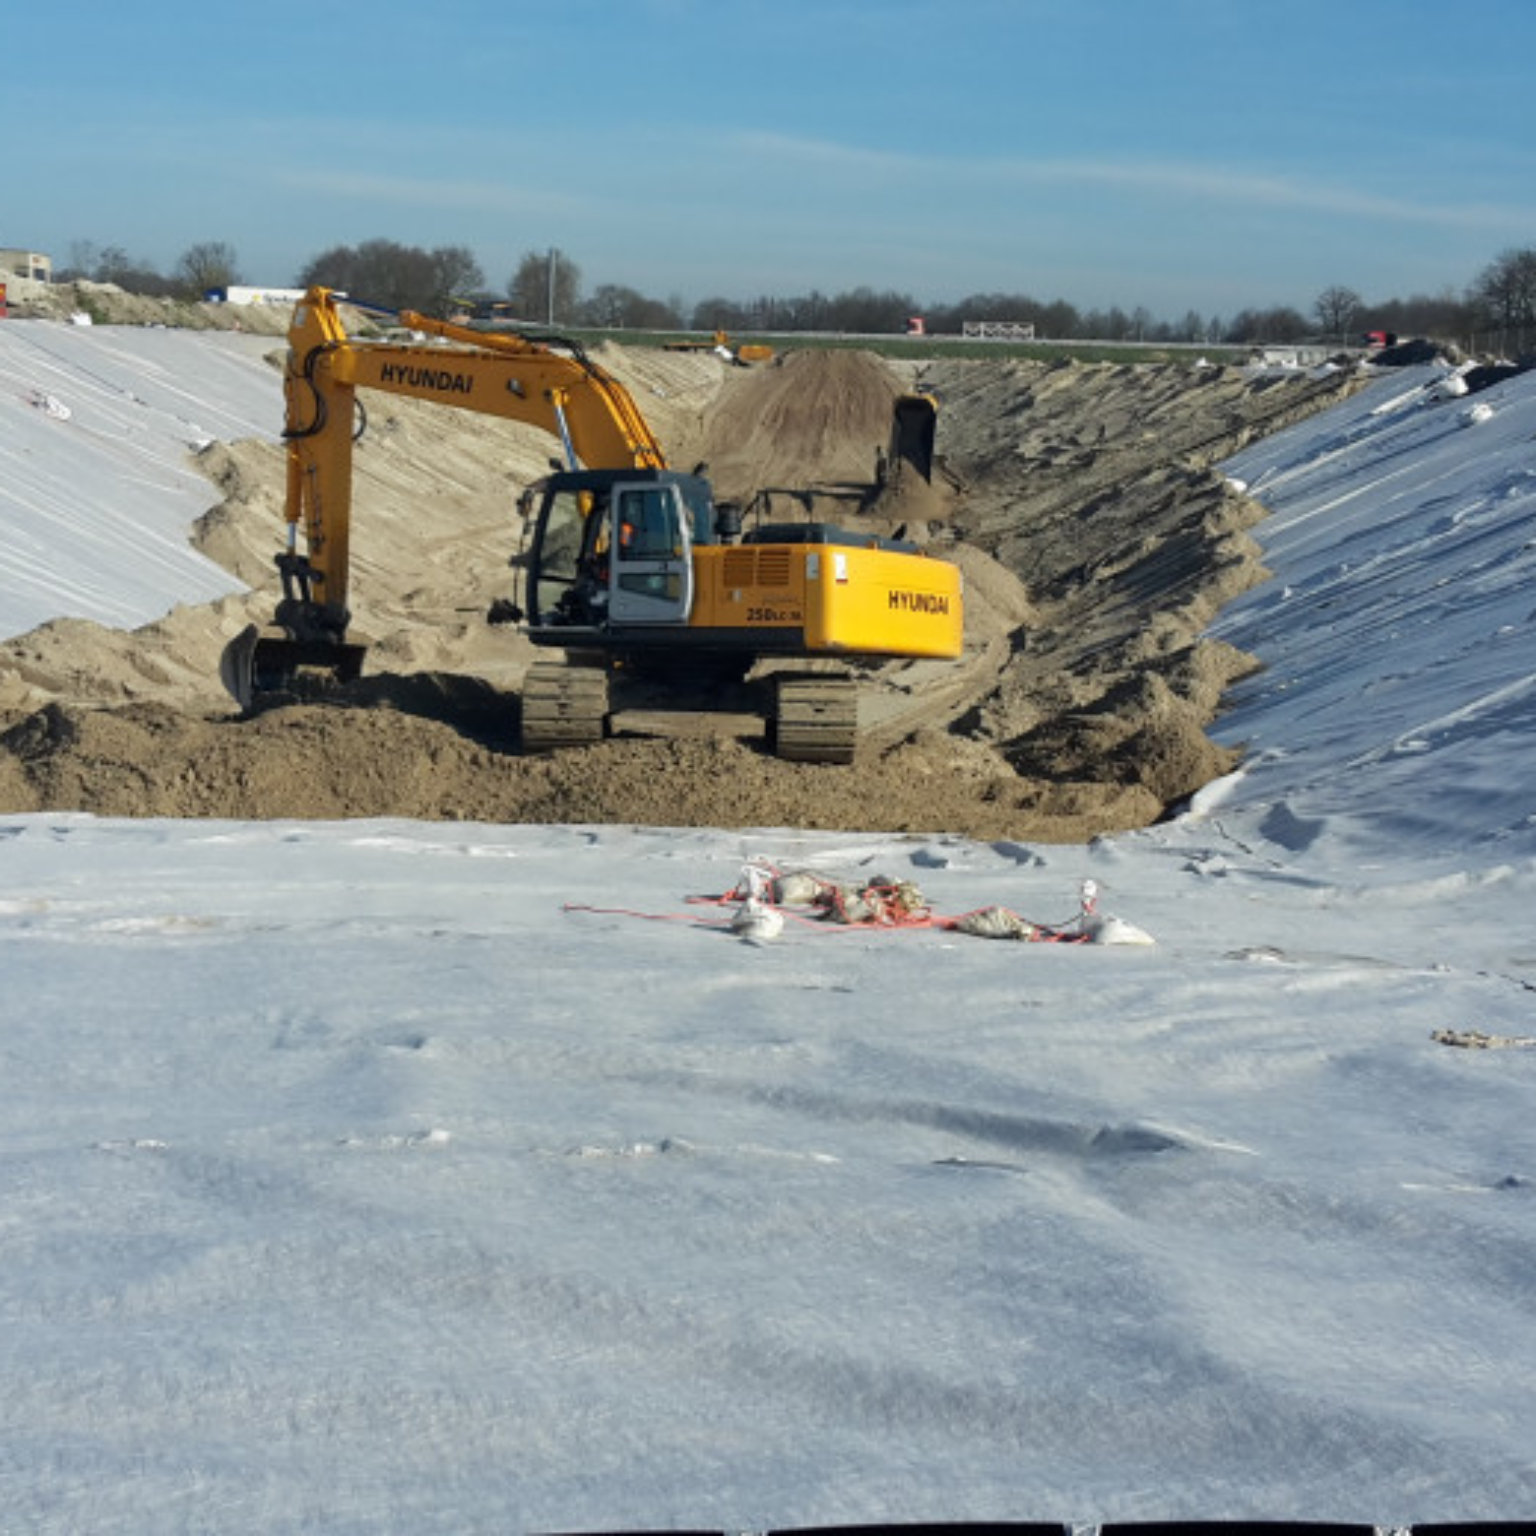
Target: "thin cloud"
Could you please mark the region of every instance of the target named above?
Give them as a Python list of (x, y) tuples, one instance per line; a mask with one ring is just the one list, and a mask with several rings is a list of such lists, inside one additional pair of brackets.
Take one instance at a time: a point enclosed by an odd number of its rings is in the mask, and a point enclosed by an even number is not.
[(587, 208), (585, 200), (558, 192), (533, 191), (499, 182), (461, 181), (359, 174), (351, 170), (331, 172), (323, 170), (278, 172), (273, 178), (276, 184), (328, 197), (410, 208), (428, 207), (542, 216), (565, 215)]
[(1066, 186), (1097, 184), (1153, 196), (1175, 196), (1211, 202), (1333, 214), (1451, 228), (1524, 228), (1536, 220), (1536, 207), (1514, 205), (1450, 203), (1397, 198), (1334, 183), (1245, 172), (1228, 167), (1193, 164), (1092, 159), (964, 158), (909, 154), (762, 132), (739, 134), (734, 141), (746, 152), (775, 160), (910, 181), (914, 179)]

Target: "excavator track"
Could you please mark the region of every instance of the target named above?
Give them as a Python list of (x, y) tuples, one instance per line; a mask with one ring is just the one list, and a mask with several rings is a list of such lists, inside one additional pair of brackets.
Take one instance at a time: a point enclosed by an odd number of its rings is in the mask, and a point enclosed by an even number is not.
[(858, 682), (852, 677), (831, 675), (785, 676), (778, 679), (771, 737), (776, 756), (791, 761), (848, 764), (854, 762), (858, 741)]
[(570, 666), (559, 662), (535, 662), (526, 673), (522, 695), (522, 743), (524, 752), (537, 753), (594, 744), (607, 734), (609, 711), (609, 686), (606, 671), (595, 667)]

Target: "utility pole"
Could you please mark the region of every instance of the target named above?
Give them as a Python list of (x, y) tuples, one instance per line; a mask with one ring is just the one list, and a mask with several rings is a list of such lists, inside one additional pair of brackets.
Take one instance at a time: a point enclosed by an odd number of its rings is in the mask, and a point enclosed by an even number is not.
[(547, 297), (547, 326), (552, 329), (554, 325), (556, 273), (556, 249), (551, 247), (548, 254)]

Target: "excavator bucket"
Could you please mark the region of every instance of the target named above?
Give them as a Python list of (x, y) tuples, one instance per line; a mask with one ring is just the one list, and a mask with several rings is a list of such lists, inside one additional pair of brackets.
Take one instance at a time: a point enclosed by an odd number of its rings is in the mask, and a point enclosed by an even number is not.
[(889, 461), (891, 475), (899, 480), (909, 469), (919, 475), (923, 481), (931, 483), (936, 432), (937, 398), (930, 393), (919, 392), (898, 397), (894, 405)]
[(308, 692), (316, 679), (328, 677), (338, 684), (354, 681), (360, 675), (367, 646), (318, 640), (296, 640), (283, 628), (262, 628), (252, 623), (226, 645), (220, 659), (220, 678), (226, 690), (245, 713), (250, 713), (262, 700)]

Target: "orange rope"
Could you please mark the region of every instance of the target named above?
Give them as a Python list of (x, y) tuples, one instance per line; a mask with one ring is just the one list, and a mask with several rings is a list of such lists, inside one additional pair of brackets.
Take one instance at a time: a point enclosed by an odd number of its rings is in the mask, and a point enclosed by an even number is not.
[[(821, 898), (812, 904), (820, 914), (812, 917), (795, 905), (763, 903), (784, 917), (820, 933), (845, 933), (915, 929), (958, 931), (965, 919), (992, 909), (981, 907), (951, 918), (939, 915), (926, 905), (909, 909), (900, 906), (900, 885), (870, 885), (856, 893), (876, 914), (867, 918), (849, 917), (843, 886), (810, 871), (805, 873), (821, 889)], [(566, 903), (562, 911), (631, 917), (648, 921), (681, 922), (716, 931), (729, 931), (729, 923), (705, 921), (688, 913), (648, 913), (636, 910)], [(1091, 936), (1067, 923), (1052, 925), (1038, 924), (1006, 908), (997, 908), (1029, 930), (1025, 943), (1083, 944), (1092, 942)], [(739, 905), (753, 893), (740, 882), (733, 890), (717, 895), (688, 896), (688, 904), (716, 907)], [(774, 881), (782, 878), (782, 871), (766, 863), (753, 865)], [(1081, 916), (1092, 915), (1096, 905), (1094, 894), (1085, 894)]]
[[(857, 894), (872, 903), (880, 915), (869, 918), (853, 918), (848, 915), (842, 886), (808, 871), (804, 873), (820, 885), (827, 905), (817, 904), (822, 916), (808, 916), (796, 906), (765, 903), (785, 917), (820, 931), (855, 931), (917, 929), (957, 930), (966, 918), (989, 909), (980, 907), (953, 917), (936, 914), (928, 905), (908, 911), (900, 909), (894, 902), (899, 886), (868, 886)], [(1072, 922), (1042, 925), (1005, 908), (999, 909), (1032, 931), (1028, 942), (1065, 943), (1091, 943), (1090, 935), (1072, 929)], [(686, 897), (690, 903), (719, 906), (736, 905), (747, 898), (748, 892), (740, 883), (729, 892)], [(776, 879), (783, 873), (771, 865), (760, 865), (764, 872)], [(836, 912), (836, 920), (829, 922), (827, 914)], [(1083, 912), (1091, 912), (1092, 906), (1087, 904)]]

